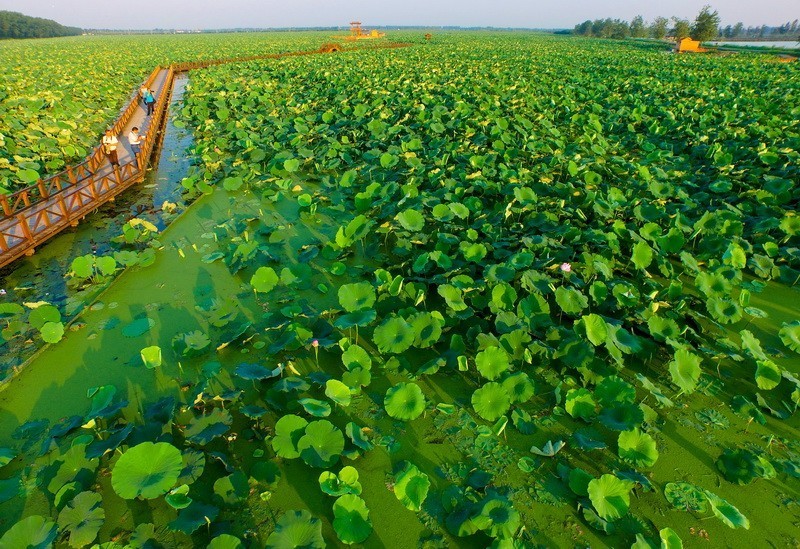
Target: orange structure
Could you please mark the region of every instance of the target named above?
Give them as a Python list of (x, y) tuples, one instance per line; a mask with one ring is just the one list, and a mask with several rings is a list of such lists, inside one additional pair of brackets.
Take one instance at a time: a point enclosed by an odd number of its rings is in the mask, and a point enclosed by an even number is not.
[(679, 53), (690, 52), (705, 52), (706, 50), (700, 47), (700, 42), (687, 37), (677, 40), (675, 51)]
[(337, 39), (342, 39), (350, 41), (377, 39), (384, 38), (386, 34), (375, 30), (370, 31), (362, 28), (362, 23), (358, 21), (354, 21), (350, 23), (350, 34), (344, 37), (338, 36), (333, 37)]

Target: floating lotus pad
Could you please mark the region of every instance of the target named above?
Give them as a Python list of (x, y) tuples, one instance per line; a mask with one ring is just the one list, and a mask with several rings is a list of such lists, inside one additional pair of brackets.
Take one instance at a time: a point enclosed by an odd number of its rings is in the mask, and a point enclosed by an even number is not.
[(471, 399), (473, 407), (480, 417), (488, 421), (494, 421), (501, 417), (509, 410), (511, 401), (509, 394), (500, 383), (494, 382), (489, 382), (473, 392)]
[(350, 545), (356, 543), (360, 543), (366, 540), (372, 532), (372, 525), (369, 517), (369, 513), (365, 501), (353, 494), (347, 494), (338, 498), (334, 503), (333, 508), (334, 518), (333, 525), (339, 539), (344, 543)]
[(422, 414), (425, 408), (425, 397), (420, 387), (414, 383), (409, 383), (401, 382), (387, 390), (384, 401), (384, 406), (388, 414), (395, 419), (408, 420), (414, 420)]
[(326, 545), (322, 535), (322, 522), (305, 510), (289, 510), (277, 522), (274, 530), (266, 540), (265, 549), (325, 549)]
[(145, 499), (154, 499), (167, 493), (175, 484), (183, 468), (183, 461), (180, 451), (169, 443), (160, 443), (144, 442), (127, 450), (115, 463), (112, 473), (112, 487), (119, 496), (125, 499), (134, 499), (138, 497)]

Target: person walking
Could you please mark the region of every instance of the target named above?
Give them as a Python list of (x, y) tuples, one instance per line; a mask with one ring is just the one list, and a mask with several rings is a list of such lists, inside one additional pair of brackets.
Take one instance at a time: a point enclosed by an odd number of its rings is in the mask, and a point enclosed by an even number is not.
[(102, 139), (103, 152), (104, 152), (113, 166), (119, 166), (118, 156), (117, 152), (118, 140), (111, 127), (106, 132)]
[(143, 105), (146, 107), (145, 100), (144, 102), (145, 95), (148, 91), (147, 85), (143, 84), (142, 85), (139, 90), (139, 95)]
[(128, 140), (135, 158), (138, 164), (141, 149), (141, 143), (145, 135), (139, 133), (139, 127), (133, 127), (128, 135)]
[(144, 97), (144, 102), (147, 109), (146, 115), (149, 116), (153, 113), (155, 101), (155, 97), (152, 90), (147, 90)]

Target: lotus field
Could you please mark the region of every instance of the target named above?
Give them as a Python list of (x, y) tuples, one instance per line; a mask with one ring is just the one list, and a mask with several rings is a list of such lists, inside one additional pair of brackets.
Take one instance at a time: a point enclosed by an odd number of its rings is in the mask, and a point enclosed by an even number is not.
[[(437, 33), (429, 44), (410, 33), (411, 47), (221, 65), (191, 73), (186, 95), (172, 115), (193, 134), (192, 167), (181, 183), (194, 204), (163, 232), (143, 218), (130, 221), (109, 252), (72, 261), (67, 293), (86, 307), (67, 327), (63, 303), (24, 303), (7, 295), (0, 309), (7, 345), (51, 340), (0, 394), (0, 547), (428, 547), (796, 547), (800, 542), (800, 216), (800, 68), (758, 56), (676, 56), (657, 44), (612, 42), (522, 33)], [(299, 46), (326, 36), (292, 35)], [(143, 78), (153, 59), (136, 59)], [(13, 127), (4, 139), (23, 139)]]

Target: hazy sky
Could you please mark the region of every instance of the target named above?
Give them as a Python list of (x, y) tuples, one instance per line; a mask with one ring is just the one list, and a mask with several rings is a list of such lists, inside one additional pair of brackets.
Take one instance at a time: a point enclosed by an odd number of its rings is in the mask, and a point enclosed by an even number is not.
[(360, 19), (366, 25), (446, 25), (550, 28), (571, 27), (586, 19), (610, 17), (628, 20), (639, 13), (649, 20), (657, 16), (676, 16), (692, 19), (705, 3), (709, 3), (719, 12), (724, 24), (742, 21), (747, 25), (776, 25), (800, 17), (800, 0), (673, 0), (669, 2), (648, 2), (636, 0), (397, 0), (390, 2), (375, 0), (137, 0), (126, 1), (90, 0), (0, 0), (0, 9), (22, 12), (29, 15), (54, 19), (62, 24), (87, 28), (142, 29), (161, 28), (204, 28), (323, 26), (345, 25), (353, 19)]

